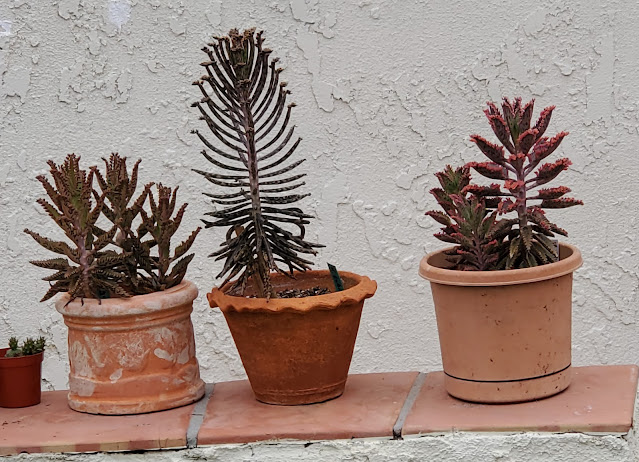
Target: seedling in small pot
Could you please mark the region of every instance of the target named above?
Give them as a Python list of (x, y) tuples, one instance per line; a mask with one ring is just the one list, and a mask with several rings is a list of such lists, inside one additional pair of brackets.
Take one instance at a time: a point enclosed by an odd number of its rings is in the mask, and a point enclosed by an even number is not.
[(9, 358), (35, 355), (44, 351), (46, 342), (43, 336), (36, 339), (28, 338), (23, 341), (22, 346), (19, 346), (18, 339), (15, 337), (11, 337), (8, 342), (9, 348), (5, 354), (5, 357)]

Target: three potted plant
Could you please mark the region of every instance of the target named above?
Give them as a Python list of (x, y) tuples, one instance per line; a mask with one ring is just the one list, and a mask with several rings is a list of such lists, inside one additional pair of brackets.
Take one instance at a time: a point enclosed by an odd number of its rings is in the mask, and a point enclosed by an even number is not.
[(42, 336), (37, 339), (26, 338), (20, 347), (17, 338), (13, 337), (9, 339), (9, 348), (0, 349), (0, 407), (11, 408), (25, 407), (39, 404), (41, 400), (41, 367), (45, 346), (45, 340)]
[(51, 284), (42, 301), (62, 292), (55, 305), (69, 329), (68, 340), (70, 368), (69, 383), (69, 406), (75, 410), (98, 414), (132, 414), (162, 410), (191, 403), (204, 395), (204, 382), (200, 379), (191, 320), (192, 304), (198, 292), (194, 284), (182, 279), (194, 254), (186, 255), (200, 229), (193, 231), (187, 239), (176, 247), (170, 245), (185, 212), (186, 204), (177, 207), (177, 190), (149, 182), (135, 199), (139, 160), (129, 174), (125, 158), (115, 154), (105, 161), (104, 175), (96, 166), (83, 171), (78, 155), (70, 154), (60, 166), (49, 160), (52, 183), (43, 175), (37, 177), (49, 197), (37, 201), (67, 236), (67, 241), (52, 240), (30, 230), (24, 230), (46, 249), (61, 255), (57, 258), (31, 262), (37, 266), (55, 271), (44, 279)]
[[(544, 108), (535, 124), (531, 124), (534, 100), (522, 106), (521, 97), (510, 101), (504, 97), (501, 111), (491, 102), (485, 112), (492, 129), (501, 145), (491, 143), (477, 134), (470, 138), (490, 161), (481, 163), (473, 162), (456, 169), (449, 166), (437, 175), (441, 187), (430, 190), (443, 210), (426, 212), (444, 227), (434, 236), (456, 246), (428, 254), (420, 263), (420, 274), (430, 281), (434, 300), (447, 390), (452, 396), (471, 401), (491, 403), (526, 401), (553, 395), (567, 388), (571, 379), (571, 300), (573, 272), (583, 263), (580, 253), (574, 246), (553, 241), (555, 234), (566, 236), (566, 231), (549, 221), (544, 209), (563, 208), (581, 204), (579, 200), (564, 197), (570, 190), (563, 186), (548, 188), (544, 186), (570, 166), (569, 159), (563, 158), (551, 163), (541, 163), (557, 149), (567, 132), (561, 132), (551, 138), (544, 135), (555, 107)], [(471, 184), (470, 169), (487, 178), (502, 182), (488, 185)]]
[(295, 104), (286, 102), (289, 92), (280, 80), (281, 68), (277, 67), (278, 58), (271, 58), (271, 50), (263, 47), (262, 34), (250, 29), (241, 33), (234, 29), (225, 37), (220, 37), (203, 49), (208, 59), (201, 64), (207, 73), (194, 83), (203, 94), (203, 98), (193, 104), (199, 111), (216, 143), (194, 130), (206, 147), (201, 153), (216, 169), (215, 173), (194, 169), (216, 186), (230, 190), (225, 193), (207, 193), (216, 209), (207, 214), (213, 220), (204, 220), (206, 227), (220, 226), (227, 228), (225, 240), (211, 256), (225, 261), (219, 277), (225, 277), (221, 285), (207, 294), (211, 307), (220, 307), (227, 321), (256, 398), (262, 402), (274, 404), (308, 404), (335, 398), (343, 392), (354, 347), (364, 300), (374, 294), (377, 285), (367, 277), (347, 272), (311, 271), (309, 260), (301, 255), (314, 255), (319, 245), (305, 240), (305, 227), (311, 217), (294, 204), (309, 195), (295, 191), (304, 185), (302, 173), (292, 173), (305, 159), (289, 161), (302, 139), (294, 137), (294, 126), (289, 126), (291, 111)]

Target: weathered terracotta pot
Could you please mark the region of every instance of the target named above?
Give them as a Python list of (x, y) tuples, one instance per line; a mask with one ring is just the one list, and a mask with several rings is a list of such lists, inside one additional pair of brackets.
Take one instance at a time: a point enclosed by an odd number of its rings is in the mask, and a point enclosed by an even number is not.
[(40, 403), (41, 399), (41, 366), (43, 359), (43, 352), (32, 355), (6, 358), (5, 355), (9, 348), (0, 349), (0, 407), (9, 408), (17, 408), (35, 405)]
[(173, 408), (192, 403), (204, 395), (204, 382), (200, 379), (198, 362), (196, 358), (193, 328), (190, 317), (193, 301), (199, 292), (193, 283), (184, 281), (179, 285), (165, 291), (128, 298), (98, 300), (94, 299), (76, 299), (70, 302), (67, 293), (56, 302), (56, 308), (63, 316), (68, 329), (68, 345), (70, 366), (69, 383), (69, 406), (74, 410), (95, 414), (137, 414)]
[(444, 268), (449, 266), (442, 251), (432, 253), (423, 258), (420, 265), (420, 275), (430, 281), (435, 306), (446, 388), (452, 396), (473, 402), (498, 403), (529, 401), (553, 395), (567, 389), (571, 380), (571, 316), (573, 271), (582, 265), (580, 250), (570, 245), (561, 244), (559, 262), (532, 268), (498, 271), (457, 271)]
[[(376, 283), (365, 276), (339, 271), (346, 290), (323, 295), (300, 298), (281, 298), (268, 300), (227, 295), (224, 291), (229, 287), (215, 288), (207, 295), (211, 308), (220, 307), (226, 319), (257, 400), (270, 404), (291, 405), (316, 403), (338, 397), (343, 393), (354, 348), (364, 300), (373, 296), (377, 287)], [(276, 290), (309, 288), (317, 286), (332, 288), (333, 284), (329, 271), (309, 271), (297, 274), (295, 280), (279, 274), (272, 275), (272, 283)]]

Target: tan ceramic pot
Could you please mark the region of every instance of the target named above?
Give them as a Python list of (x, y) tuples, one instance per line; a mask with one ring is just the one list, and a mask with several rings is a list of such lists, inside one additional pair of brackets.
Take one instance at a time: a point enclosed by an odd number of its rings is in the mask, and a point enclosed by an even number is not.
[[(220, 307), (226, 319), (255, 395), (258, 400), (269, 404), (292, 405), (316, 403), (340, 396), (344, 389), (355, 343), (364, 301), (375, 293), (377, 284), (368, 277), (346, 272), (340, 272), (346, 290), (323, 295), (301, 298), (262, 299), (227, 295), (224, 288), (215, 288), (207, 295), (211, 307)], [(297, 274), (294, 280), (279, 274), (272, 275), (272, 283), (276, 290), (310, 288), (315, 286), (334, 287), (329, 271), (308, 271)]]
[(442, 251), (431, 253), (420, 262), (420, 275), (430, 281), (435, 306), (446, 388), (450, 395), (469, 401), (487, 403), (503, 403), (529, 401), (553, 395), (568, 388), (571, 378), (571, 315), (573, 271), (582, 265), (580, 250), (570, 245), (561, 244), (559, 262), (532, 268), (498, 271), (460, 271), (445, 269), (448, 264)]
[(123, 299), (76, 299), (70, 302), (67, 293), (56, 302), (56, 308), (63, 316), (68, 329), (68, 345), (70, 366), (69, 383), (69, 405), (74, 410), (95, 414), (136, 414), (168, 409), (188, 404), (200, 399), (204, 393), (204, 382), (200, 379), (198, 363), (196, 358), (193, 328), (190, 317), (193, 301), (199, 292), (193, 283), (184, 281), (179, 285), (165, 291)]

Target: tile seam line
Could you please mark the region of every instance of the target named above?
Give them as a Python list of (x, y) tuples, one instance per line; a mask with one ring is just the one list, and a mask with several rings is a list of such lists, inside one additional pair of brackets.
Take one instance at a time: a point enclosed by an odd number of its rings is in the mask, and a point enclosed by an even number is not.
[(213, 393), (215, 385), (214, 383), (207, 383), (205, 386), (205, 393), (202, 399), (196, 403), (193, 409), (187, 429), (186, 434), (186, 447), (189, 449), (197, 447), (198, 443), (198, 435), (205, 416), (209, 400)]
[(398, 440), (403, 439), (402, 434), (405, 422), (417, 398), (426, 379), (427, 373), (419, 372), (413, 383), (400, 411), (396, 421), (392, 429), (393, 439)]

